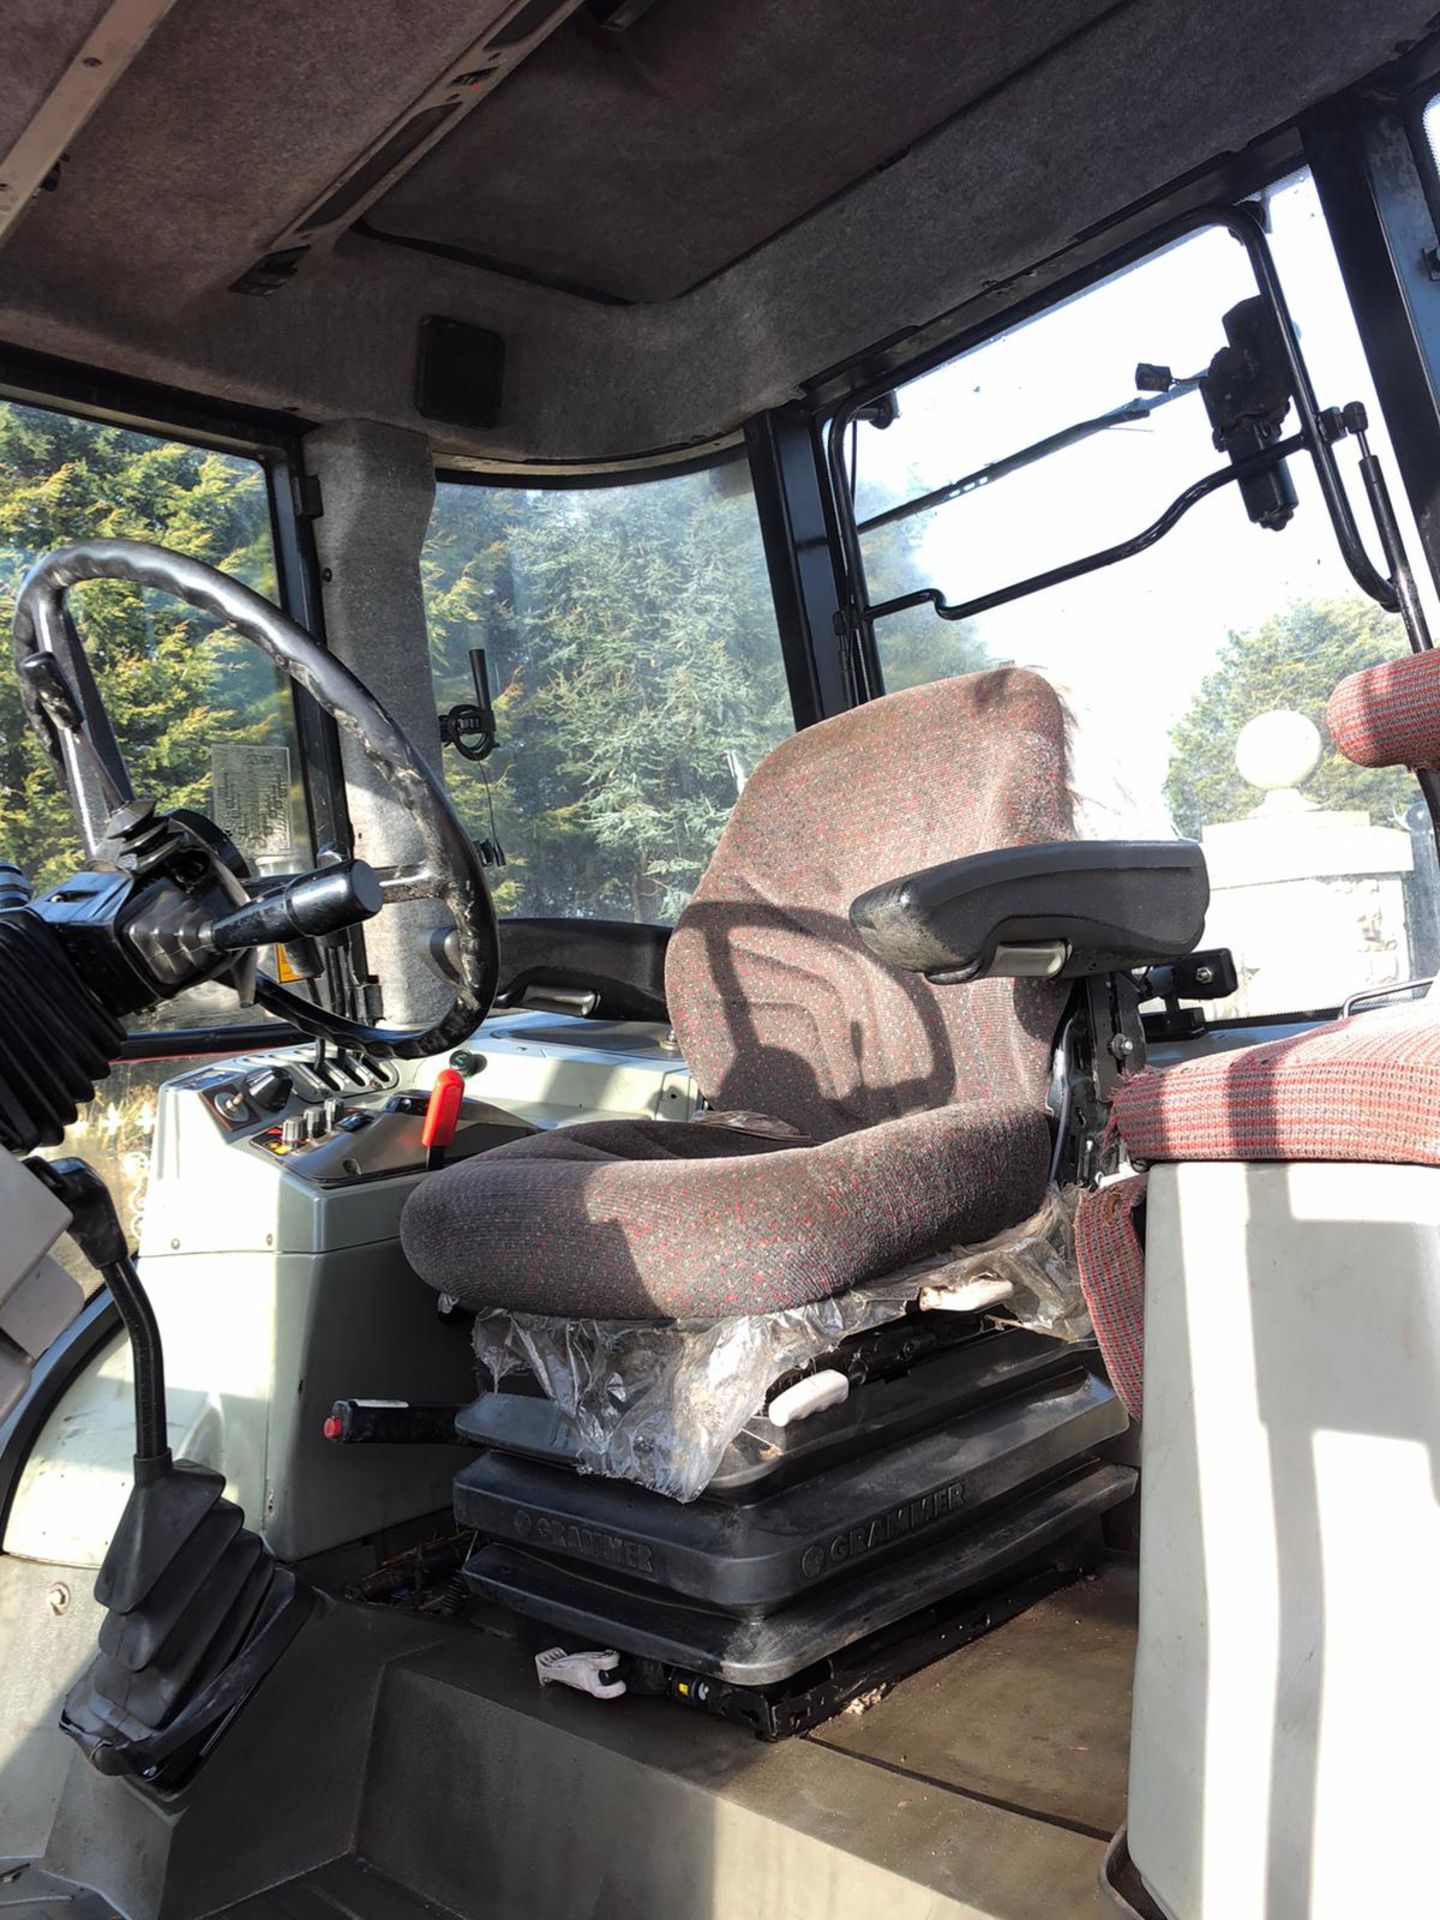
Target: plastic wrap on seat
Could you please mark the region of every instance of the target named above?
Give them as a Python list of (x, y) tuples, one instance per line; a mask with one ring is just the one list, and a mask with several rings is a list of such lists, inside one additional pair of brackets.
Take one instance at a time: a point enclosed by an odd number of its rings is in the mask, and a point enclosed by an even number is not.
[(782, 1377), (803, 1371), (844, 1341), (902, 1316), (925, 1296), (963, 1309), (968, 1296), (983, 1299), (993, 1316), (1071, 1340), (1091, 1333), (1073, 1257), (1074, 1193), (1052, 1190), (1041, 1209), (1026, 1222), (980, 1247), (950, 1249), (883, 1279), (801, 1307), (696, 1324), (563, 1320), (496, 1310), (477, 1317), (474, 1334), (477, 1357), (495, 1381), (528, 1366), (573, 1429), (582, 1470), (628, 1480), (684, 1503), (703, 1492), (731, 1441), (765, 1404), (769, 1388)]

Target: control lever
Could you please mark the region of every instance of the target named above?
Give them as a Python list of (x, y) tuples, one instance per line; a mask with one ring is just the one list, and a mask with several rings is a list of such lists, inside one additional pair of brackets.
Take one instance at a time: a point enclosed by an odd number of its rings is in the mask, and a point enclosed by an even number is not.
[(337, 1400), (322, 1425), (324, 1439), (337, 1444), (465, 1444), (464, 1437), (456, 1433), (456, 1417), (465, 1409), (458, 1404), (348, 1398)]
[(101, 1774), (130, 1776), (167, 1789), (183, 1782), (314, 1611), (314, 1594), (277, 1563), (260, 1537), (245, 1530), (243, 1512), (223, 1497), (224, 1474), (208, 1466), (171, 1456), (160, 1328), (106, 1186), (85, 1162), (69, 1158), (22, 1163), (67, 1208), (70, 1236), (107, 1286), (129, 1339), (134, 1387), (135, 1433), (132, 1488), (95, 1581), (95, 1598), (106, 1611), (95, 1658), (66, 1694), (59, 1723)]
[(427, 1170), (435, 1170), (444, 1165), (445, 1150), (454, 1142), (464, 1091), (464, 1079), (460, 1073), (451, 1068), (446, 1068), (436, 1075), (426, 1110), (422, 1131), (422, 1145), (426, 1153), (425, 1164)]
[(205, 931), (206, 944), (223, 951), (238, 951), (271, 944), (278, 945), (336, 932), (376, 916), (384, 903), (380, 882), (373, 869), (364, 860), (351, 860), (302, 875), (215, 919)]

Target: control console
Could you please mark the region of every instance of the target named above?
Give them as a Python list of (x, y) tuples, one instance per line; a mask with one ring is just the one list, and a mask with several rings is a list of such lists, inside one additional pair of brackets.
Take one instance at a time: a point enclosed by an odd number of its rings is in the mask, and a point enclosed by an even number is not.
[[(283, 1160), (289, 1172), (319, 1186), (332, 1187), (419, 1171), (428, 1163), (426, 1145), (422, 1137), (428, 1101), (421, 1093), (396, 1093), (350, 1104), (335, 1098), (257, 1130), (250, 1138), (252, 1148)], [(453, 1140), (445, 1150), (448, 1159), (463, 1159), (535, 1132), (533, 1127), (489, 1103), (468, 1101), (461, 1105)]]
[[(356, 1055), (321, 1051), (316, 1057), (241, 1058), (194, 1070), (172, 1083), (176, 1089), (199, 1094), (202, 1104), (233, 1146), (284, 1164), (286, 1171), (318, 1187), (335, 1188), (417, 1172), (436, 1162), (423, 1135), (429, 1098), (425, 1092), (399, 1088), (393, 1066)], [(533, 1125), (488, 1102), (462, 1101), (443, 1157), (459, 1160), (532, 1133)]]

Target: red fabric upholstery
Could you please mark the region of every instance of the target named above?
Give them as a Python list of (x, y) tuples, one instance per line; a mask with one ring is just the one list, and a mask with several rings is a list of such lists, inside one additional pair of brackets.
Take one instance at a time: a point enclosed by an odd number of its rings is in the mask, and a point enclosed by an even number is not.
[[(1237, 1160), (1270, 1161), (1328, 1160), (1440, 1165), (1440, 1008), (1429, 1002), (1355, 1016), (1281, 1041), (1206, 1057), (1161, 1071), (1148, 1070), (1122, 1085), (1113, 1100), (1113, 1121), (1132, 1158), (1138, 1161)], [(1116, 1392), (1134, 1418), (1141, 1413), (1144, 1323), (1144, 1254), (1133, 1216), (1147, 1181), (1142, 1174), (1081, 1196), (1075, 1227), (1078, 1266), (1090, 1316)]]
[(1327, 721), (1335, 746), (1351, 761), (1366, 767), (1404, 766), (1431, 769), (1440, 768), (1440, 653), (1430, 651), (1379, 664), (1347, 677), (1335, 690), (1328, 705)]
[(1138, 1075), (1120, 1088), (1113, 1103), (1114, 1122), (1133, 1159), (1145, 1160), (1328, 1160), (1440, 1164), (1440, 1008), (1428, 1002), (1386, 1011), (1365, 1013), (1286, 1039)]
[(1090, 1316), (1114, 1390), (1133, 1419), (1141, 1418), (1144, 1332), (1144, 1252), (1134, 1213), (1144, 1197), (1147, 1176), (1140, 1174), (1082, 1194), (1075, 1220), (1075, 1246), (1080, 1279)]
[(554, 1130), (495, 1149), (422, 1182), (402, 1215), (402, 1245), (416, 1270), (463, 1302), (570, 1318), (707, 1320), (774, 1311), (823, 1299), (963, 1241), (981, 1242), (1033, 1211), (1043, 1197), (1051, 1146), (1042, 1112), (954, 1106), (914, 1114), (816, 1146), (798, 1147), (714, 1128), (659, 1121), (602, 1121)]
[(1004, 669), (949, 679), (892, 695), (799, 733), (768, 755), (747, 783), (667, 951), (667, 994), (680, 1050), (712, 1105), (776, 1114), (818, 1140), (951, 1101), (1042, 1102), (1066, 989), (1047, 983), (996, 980), (947, 989), (887, 967), (868, 952), (848, 922), (851, 900), (881, 880), (983, 850), (1072, 837), (1064, 709), (1049, 683), (1024, 670)]
[(777, 1116), (817, 1143), (799, 1148), (719, 1129), (654, 1122), (595, 1122), (515, 1143), (422, 1180), (405, 1207), (401, 1239), (421, 1276), (470, 1305), (604, 1319), (703, 1318), (772, 1311), (824, 1297), (955, 1244), (980, 1242), (1030, 1214), (1043, 1198), (1050, 1142), (1045, 1105), (1054, 1035), (1069, 989), (1053, 983), (994, 981), (944, 989), (884, 966), (858, 941), (847, 916), (852, 898), (881, 879), (984, 849), (1071, 837), (1064, 709), (1051, 687), (1032, 673), (1005, 668), (905, 691), (806, 730), (770, 754), (748, 782), (667, 955), (668, 1001), (683, 1054), (712, 1105)]

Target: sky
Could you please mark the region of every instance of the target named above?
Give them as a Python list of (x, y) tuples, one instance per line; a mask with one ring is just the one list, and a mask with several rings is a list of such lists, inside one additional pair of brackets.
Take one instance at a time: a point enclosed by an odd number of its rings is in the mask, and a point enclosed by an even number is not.
[[(1083, 705), (1092, 750), (1123, 764), (1127, 784), (1143, 804), (1158, 804), (1171, 726), (1183, 715), (1230, 630), (1245, 631), (1298, 599), (1358, 594), (1340, 555), (1306, 455), (1289, 463), (1301, 503), (1289, 526), (1277, 534), (1249, 523), (1233, 485), (1206, 499), (1149, 553), (980, 617), (976, 625), (994, 658), (1036, 666), (1068, 688)], [(859, 515), (949, 481), (1075, 421), (1133, 399), (1136, 362), (1165, 363), (1179, 376), (1201, 372), (1224, 339), (1222, 314), (1256, 291), (1247, 256), (1226, 233), (1200, 234), (901, 389), (901, 418), (885, 432), (862, 426), (858, 454)], [(914, 584), (937, 583), (954, 599), (968, 598), (1138, 533), (1187, 485), (1220, 465), (1199, 395), (1168, 404), (1151, 421), (1117, 428), (925, 515)], [(1362, 399), (1370, 409), (1373, 448), (1383, 459), (1413, 563), (1425, 570), (1314, 188), (1303, 174), (1270, 195), (1271, 245), (1321, 407)], [(1353, 440), (1337, 450), (1372, 558), (1386, 572), (1357, 471)], [(867, 540), (867, 559), (889, 535), (881, 531)], [(876, 629), (883, 663), (886, 624)]]

